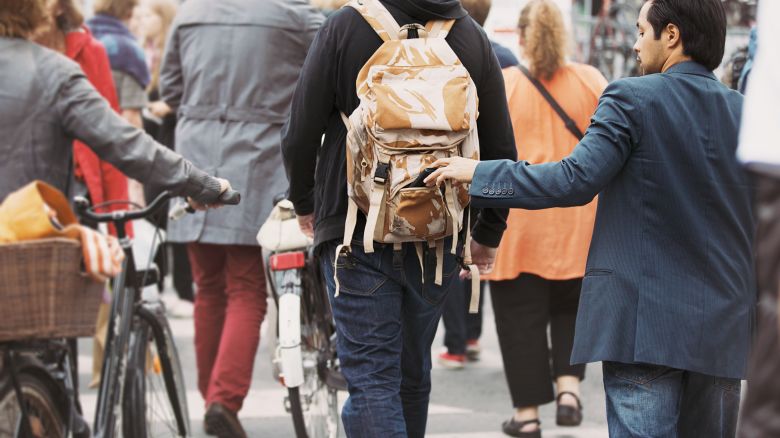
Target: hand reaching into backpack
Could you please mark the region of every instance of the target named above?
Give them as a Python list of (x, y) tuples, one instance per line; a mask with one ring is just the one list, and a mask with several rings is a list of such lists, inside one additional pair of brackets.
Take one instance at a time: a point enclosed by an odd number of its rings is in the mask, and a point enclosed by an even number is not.
[(433, 163), (430, 167), (438, 168), (432, 174), (425, 179), (425, 183), (429, 186), (435, 185), (439, 186), (447, 180), (451, 180), (454, 182), (467, 183), (471, 183), (477, 166), (480, 161), (459, 157), (441, 158)]
[[(471, 249), (472, 263), (478, 266), (480, 274), (489, 274), (493, 269), (497, 252), (497, 248), (493, 248), (483, 245), (472, 239), (471, 244)], [(462, 270), (460, 273), (460, 278), (463, 279), (470, 278), (470, 271), (466, 270)]]

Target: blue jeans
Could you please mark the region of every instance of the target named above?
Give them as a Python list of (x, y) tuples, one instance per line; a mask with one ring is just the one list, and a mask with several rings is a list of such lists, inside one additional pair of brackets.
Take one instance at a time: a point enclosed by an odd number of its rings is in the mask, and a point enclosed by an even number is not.
[(447, 245), (443, 265), (443, 285), (434, 285), (436, 265), (435, 251), (425, 249), (424, 254), (424, 282), (422, 278), (420, 264), (413, 244), (404, 244), (399, 254), (394, 252), (392, 245), (375, 244), (375, 252), (367, 255), (357, 238), (352, 244), (352, 253), (339, 256), (335, 263), (340, 286), (340, 295), (335, 298), (334, 264), (336, 241), (321, 244), (321, 262), (327, 285), (338, 336), (337, 351), (350, 394), (341, 414), (347, 437), (423, 437), (425, 433), (431, 381), (431, 347), (448, 289), (457, 277), (459, 268)]
[(694, 372), (654, 365), (603, 362), (603, 372), (607, 403), (607, 417), (610, 438), (636, 437), (649, 438), (687, 438), (692, 437), (731, 438), (735, 436), (740, 398), (741, 381), (737, 379), (720, 378)]

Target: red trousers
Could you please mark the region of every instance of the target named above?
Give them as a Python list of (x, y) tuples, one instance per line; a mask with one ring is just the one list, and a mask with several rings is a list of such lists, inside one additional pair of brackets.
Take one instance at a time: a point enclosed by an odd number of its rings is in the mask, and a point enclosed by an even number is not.
[(208, 406), (216, 401), (235, 413), (239, 411), (250, 387), (255, 355), (260, 341), (260, 327), (265, 315), (267, 295), (261, 248), (250, 246), (189, 243), (188, 250), (197, 289), (194, 312), (196, 357), (198, 372), (198, 387)]

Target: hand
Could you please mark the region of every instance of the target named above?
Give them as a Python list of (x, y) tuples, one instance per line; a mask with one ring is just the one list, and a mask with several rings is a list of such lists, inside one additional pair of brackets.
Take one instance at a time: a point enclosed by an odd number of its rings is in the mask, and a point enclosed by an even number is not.
[(297, 218), (301, 232), (309, 238), (314, 238), (314, 214), (309, 214), (307, 215), (298, 215)]
[(439, 186), (446, 180), (451, 180), (454, 182), (471, 183), (474, 174), (479, 161), (460, 157), (452, 157), (440, 159), (433, 163), (430, 167), (438, 168), (434, 172), (425, 179), (425, 183), (429, 186), (435, 185)]
[(148, 104), (147, 109), (154, 115), (159, 118), (163, 118), (172, 112), (171, 107), (163, 101), (156, 101)]
[[(211, 209), (216, 209), (224, 206), (218, 202), (211, 204), (203, 204), (198, 202), (193, 199), (188, 197), (187, 201), (192, 208), (198, 211), (203, 211)], [(225, 179), (220, 178), (216, 178), (220, 183), (220, 195), (228, 190), (232, 189), (230, 183)]]
[[(492, 272), (497, 252), (497, 248), (493, 248), (483, 245), (472, 239), (471, 244), (471, 249), (472, 263), (477, 265), (480, 274), (486, 275)], [(465, 279), (470, 277), (470, 271), (466, 270), (462, 270), (460, 274), (461, 279)]]

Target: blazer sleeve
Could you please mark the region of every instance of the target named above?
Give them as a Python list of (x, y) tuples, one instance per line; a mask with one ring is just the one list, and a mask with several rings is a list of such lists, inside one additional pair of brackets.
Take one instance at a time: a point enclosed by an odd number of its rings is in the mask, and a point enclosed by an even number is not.
[(530, 209), (579, 206), (589, 203), (621, 170), (641, 138), (643, 120), (641, 112), (642, 106), (629, 78), (612, 83), (606, 88), (584, 137), (569, 156), (558, 162), (532, 164), (526, 161), (515, 162), (507, 160), (481, 162), (477, 166), (470, 190), (473, 206), (478, 207), (504, 207)]

